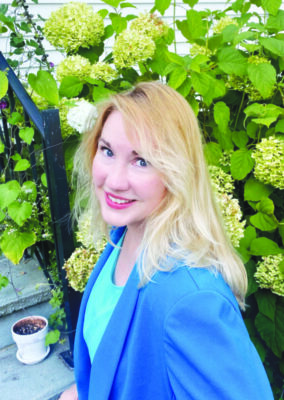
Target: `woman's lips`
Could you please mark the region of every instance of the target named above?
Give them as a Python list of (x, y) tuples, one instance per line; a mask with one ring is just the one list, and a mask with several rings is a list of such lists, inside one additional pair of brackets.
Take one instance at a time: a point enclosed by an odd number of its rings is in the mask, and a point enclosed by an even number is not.
[(110, 193), (106, 192), (105, 193), (105, 197), (107, 205), (115, 209), (124, 209), (130, 207), (135, 201), (136, 200), (131, 200), (118, 196), (116, 196)]

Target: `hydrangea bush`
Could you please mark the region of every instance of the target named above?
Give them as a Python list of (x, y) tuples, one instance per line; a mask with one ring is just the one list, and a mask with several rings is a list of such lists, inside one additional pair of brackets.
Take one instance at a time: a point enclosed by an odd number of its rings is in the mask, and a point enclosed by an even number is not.
[[(178, 14), (176, 2), (156, 0), (150, 12), (139, 15), (132, 4), (119, 0), (106, 0), (98, 14), (93, 13), (91, 6), (69, 3), (58, 9), (45, 23), (44, 32), (51, 44), (65, 52), (65, 58), (56, 69), (56, 79), (51, 74), (48, 81), (39, 75), (29, 79), (30, 86), (52, 106), (59, 106), (66, 157), (66, 164), (71, 168), (75, 142), (81, 139), (79, 134), (91, 126), (96, 115), (95, 104), (108, 95), (129, 88), (137, 82), (158, 79), (166, 83), (183, 95), (192, 107), (199, 121), (204, 137), (204, 148), (217, 198), (229, 237), (246, 265), (249, 281), (245, 318), (251, 336), (267, 369), (276, 398), (280, 398), (283, 388), (284, 362), (284, 303), (282, 282), (284, 245), (284, 215), (283, 188), (284, 165), (283, 154), (284, 114), (283, 108), (284, 94), (283, 71), (284, 65), (283, 32), (284, 28), (284, 10), (280, 8), (280, 0), (247, 0), (227, 1), (225, 11), (201, 10), (197, 0), (184, 0)], [(73, 282), (82, 278), (83, 264), (88, 272), (92, 267), (87, 261), (93, 238), (83, 240), (84, 233), (77, 241), (82, 244), (71, 262)], [(187, 48), (186, 54), (177, 54), (176, 34), (182, 36)], [(74, 265), (81, 265), (78, 276)], [(163, 20), (167, 12), (167, 23)]]

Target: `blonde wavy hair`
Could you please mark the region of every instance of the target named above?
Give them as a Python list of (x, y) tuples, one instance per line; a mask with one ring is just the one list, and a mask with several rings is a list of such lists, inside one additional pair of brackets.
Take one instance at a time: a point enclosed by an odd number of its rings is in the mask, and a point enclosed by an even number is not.
[(241, 308), (244, 308), (244, 300), (247, 287), (247, 278), (244, 266), (231, 244), (224, 229), (221, 215), (215, 201), (207, 168), (203, 153), (202, 139), (197, 119), (187, 101), (173, 89), (159, 82), (145, 82), (137, 84), (132, 90), (114, 95), (107, 101), (100, 105), (97, 121), (93, 130), (85, 134), (75, 157), (74, 168), (78, 190), (75, 205), (75, 216), (80, 214), (82, 199), (89, 199), (88, 209), (92, 216), (96, 231), (106, 232), (106, 227), (100, 215), (100, 208), (95, 197), (91, 176), (92, 162), (97, 150), (98, 142), (105, 122), (112, 111), (117, 110), (122, 114), (126, 131), (130, 141), (135, 139), (139, 144), (139, 154), (152, 164), (161, 175), (167, 191), (166, 195), (157, 209), (147, 218), (145, 231), (141, 246), (141, 261), (139, 265), (140, 285), (146, 285), (157, 270), (169, 270), (175, 266), (174, 260), (178, 259), (188, 266), (211, 268), (220, 272), (233, 291)]

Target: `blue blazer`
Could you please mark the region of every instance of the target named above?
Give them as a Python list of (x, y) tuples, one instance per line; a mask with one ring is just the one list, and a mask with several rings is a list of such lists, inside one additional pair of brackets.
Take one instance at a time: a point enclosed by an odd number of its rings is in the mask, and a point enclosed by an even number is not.
[[(152, 281), (142, 288), (138, 288), (139, 278), (135, 267), (131, 274), (110, 320), (92, 363), (90, 361), (88, 351), (83, 335), (83, 327), (86, 305), (93, 286), (113, 247), (108, 243), (89, 280), (82, 300), (75, 341), (74, 357), (76, 381), (80, 400), (230, 400), (250, 400), (254, 399), (273, 400), (271, 389), (261, 361), (249, 337), (235, 298), (230, 289), (221, 276), (203, 268), (191, 268), (180, 266), (171, 272), (156, 272)], [(118, 229), (113, 235), (113, 242), (117, 243), (124, 229)]]

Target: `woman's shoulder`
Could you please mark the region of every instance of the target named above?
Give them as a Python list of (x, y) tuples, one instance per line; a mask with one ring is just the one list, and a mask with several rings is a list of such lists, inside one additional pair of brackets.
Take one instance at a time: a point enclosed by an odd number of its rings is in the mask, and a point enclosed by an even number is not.
[(190, 298), (199, 299), (201, 300), (205, 296), (211, 295), (212, 299), (217, 298), (223, 298), (225, 302), (229, 302), (234, 309), (239, 313), (239, 307), (236, 299), (229, 286), (224, 280), (222, 276), (214, 267), (210, 268), (200, 267), (190, 267), (183, 265), (178, 266), (167, 272), (161, 271), (157, 271), (145, 288), (145, 296), (152, 300), (157, 305), (161, 303), (163, 308), (169, 308), (171, 307), (182, 299), (186, 297), (190, 300)]

